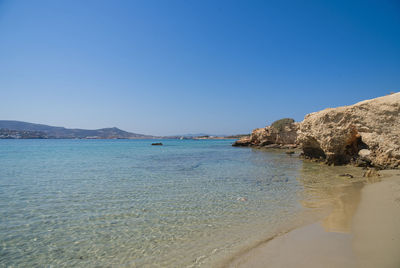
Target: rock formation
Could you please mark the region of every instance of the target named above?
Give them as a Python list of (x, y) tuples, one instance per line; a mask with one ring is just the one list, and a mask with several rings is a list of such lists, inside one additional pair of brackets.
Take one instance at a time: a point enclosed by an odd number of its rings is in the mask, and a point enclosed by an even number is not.
[(251, 146), (251, 136), (247, 136), (249, 137), (243, 137), (238, 140), (237, 140), (231, 145), (234, 146), (238, 147), (241, 146)]
[(258, 128), (253, 130), (251, 136), (240, 139), (233, 144), (233, 146), (255, 146), (259, 147), (282, 148), (294, 148), (298, 145), (296, 143), (297, 137), (298, 123), (295, 123), (293, 119), (286, 118), (274, 122), (271, 126), (268, 126), (264, 128)]
[(298, 133), (298, 141), (303, 149), (304, 156), (310, 158), (317, 158), (327, 162), (329, 164), (342, 164), (353, 163), (357, 165), (374, 166), (380, 168), (396, 168), (400, 167), (400, 93), (397, 93), (374, 99), (363, 101), (353, 105), (335, 108), (329, 108), (319, 112), (308, 114), (300, 125)]

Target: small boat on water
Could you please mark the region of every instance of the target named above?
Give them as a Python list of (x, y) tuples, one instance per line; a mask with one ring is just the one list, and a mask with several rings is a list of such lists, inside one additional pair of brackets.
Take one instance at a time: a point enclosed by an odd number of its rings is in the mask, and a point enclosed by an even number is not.
[(158, 143), (153, 143), (150, 145), (159, 145), (157, 146), (164, 145), (160, 142), (156, 142)]

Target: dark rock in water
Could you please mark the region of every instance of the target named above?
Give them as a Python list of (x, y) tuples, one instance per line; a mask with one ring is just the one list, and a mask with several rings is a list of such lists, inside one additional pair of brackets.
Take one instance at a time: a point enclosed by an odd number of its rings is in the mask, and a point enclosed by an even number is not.
[(340, 174), (339, 176), (344, 177), (354, 178), (354, 176), (350, 174), (346, 174), (348, 173), (344, 174)]
[(152, 143), (151, 145), (159, 145), (157, 146), (164, 145), (160, 142), (156, 143)]
[(295, 151), (286, 151), (286, 154), (291, 155), (295, 153)]

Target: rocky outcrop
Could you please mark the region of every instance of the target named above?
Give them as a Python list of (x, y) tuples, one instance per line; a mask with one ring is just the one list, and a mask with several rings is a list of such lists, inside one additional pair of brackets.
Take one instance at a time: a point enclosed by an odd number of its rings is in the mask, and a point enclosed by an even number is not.
[(231, 145), (233, 146), (240, 147), (238, 146), (243, 146), (243, 147), (247, 146), (251, 146), (251, 136), (247, 137), (243, 137), (238, 140), (237, 140)]
[(271, 126), (268, 126), (264, 128), (258, 128), (253, 130), (251, 136), (240, 139), (233, 144), (233, 146), (251, 146), (275, 148), (293, 148), (297, 146), (296, 142), (297, 138), (297, 131), (299, 127), (297, 123), (292, 119), (285, 118), (274, 122)]
[(374, 166), (380, 168), (396, 168), (400, 167), (400, 93), (394, 94), (374, 99), (363, 101), (353, 105), (335, 108), (331, 108), (318, 112), (308, 114), (300, 125), (298, 133), (298, 142), (302, 145), (304, 157), (321, 159), (329, 164), (343, 164), (352, 163), (362, 166)]

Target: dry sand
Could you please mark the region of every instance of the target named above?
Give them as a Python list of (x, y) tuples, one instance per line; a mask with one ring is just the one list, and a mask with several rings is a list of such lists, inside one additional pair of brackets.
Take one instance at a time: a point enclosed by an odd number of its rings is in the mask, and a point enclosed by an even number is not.
[(356, 197), (352, 200), (346, 200), (338, 203), (331, 214), (321, 222), (296, 229), (259, 246), (239, 256), (229, 263), (227, 267), (305, 267), (309, 268), (318, 267), (361, 267), (400, 268), (400, 171), (382, 171), (383, 178), (382, 182), (367, 184), (361, 191), (361, 196)]

